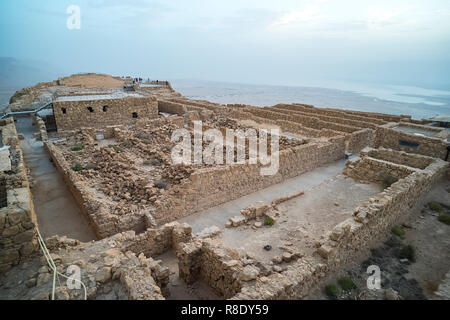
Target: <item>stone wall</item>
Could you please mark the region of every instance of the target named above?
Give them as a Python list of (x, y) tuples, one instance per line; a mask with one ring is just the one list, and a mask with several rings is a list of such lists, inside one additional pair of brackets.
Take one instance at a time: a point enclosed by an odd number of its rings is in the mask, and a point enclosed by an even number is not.
[(0, 274), (6, 272), (13, 266), (25, 259), (38, 249), (36, 229), (37, 223), (27, 176), (27, 171), (23, 159), (22, 152), (13, 119), (8, 119), (0, 120), (0, 128), (2, 135), (2, 141), (3, 145), (9, 145), (11, 168), (10, 170), (0, 172), (0, 186), (3, 198), (0, 210)]
[[(316, 114), (297, 111), (297, 106), (289, 105), (278, 105), (274, 107), (257, 108), (257, 107), (237, 105), (227, 105), (231, 110), (231, 115), (236, 118), (242, 120), (252, 120), (261, 123), (272, 123), (278, 125), (282, 129), (294, 133), (303, 134), (312, 137), (326, 137), (340, 135), (344, 136), (346, 140), (346, 151), (353, 153), (357, 153), (365, 147), (373, 144), (374, 131), (369, 127), (376, 127), (376, 125), (367, 126), (366, 122), (354, 121), (336, 117), (324, 116), (319, 113)], [(355, 126), (356, 122), (360, 125)]]
[(145, 215), (140, 214), (132, 214), (120, 219), (116, 216), (110, 214), (104, 207), (101, 201), (96, 199), (86, 183), (78, 178), (76, 173), (72, 170), (70, 165), (61, 152), (52, 142), (48, 141), (43, 144), (51, 156), (54, 163), (74, 197), (83, 215), (87, 218), (91, 225), (95, 234), (99, 238), (104, 238), (126, 230), (143, 231), (146, 225)]
[(162, 100), (158, 100), (158, 108), (159, 112), (163, 112), (172, 114), (183, 115), (187, 112), (186, 106), (180, 103)]
[(40, 140), (44, 142), (48, 140), (48, 135), (46, 126), (44, 120), (36, 114), (35, 114), (34, 118), (34, 122), (38, 127)]
[[(127, 230), (141, 231), (146, 227), (156, 224), (162, 224), (237, 198), (308, 171), (325, 164), (344, 158), (345, 141), (343, 136), (337, 136), (323, 142), (309, 143), (293, 148), (282, 150), (279, 157), (279, 170), (277, 174), (272, 176), (262, 176), (259, 165), (244, 164), (244, 165), (219, 166), (197, 170), (187, 179), (177, 186), (178, 191), (155, 203), (155, 206), (146, 213), (127, 214), (122, 216), (112, 215), (100, 199), (96, 199), (87, 182), (77, 178), (77, 173), (73, 171), (58, 147), (51, 142), (46, 142), (45, 145), (58, 169), (64, 178), (82, 211), (91, 223), (97, 236), (102, 238)], [(179, 117), (167, 117), (173, 121), (178, 121)]]
[(398, 151), (381, 147), (377, 149), (371, 148), (366, 148), (361, 151), (360, 155), (361, 157), (368, 156), (373, 158), (387, 161), (392, 162), (396, 164), (404, 165), (413, 168), (424, 169), (432, 163), (435, 159), (427, 156), (419, 155), (415, 154), (407, 153), (403, 151)]
[[(349, 218), (338, 224), (330, 231), (325, 234), (325, 240), (321, 240), (317, 252), (322, 259), (313, 258), (300, 258), (288, 266), (286, 271), (257, 277), (255, 281), (243, 286), (240, 291), (231, 299), (300, 299), (304, 297), (326, 276), (354, 260), (356, 256), (368, 250), (375, 243), (384, 240), (392, 226), (403, 220), (411, 209), (443, 174), (448, 167), (448, 163), (438, 159), (434, 159), (424, 170), (417, 170), (397, 182), (349, 213)], [(391, 159), (399, 155), (389, 155)], [(385, 155), (388, 151), (382, 151)]]
[(327, 261), (333, 265), (339, 265), (350, 261), (355, 253), (363, 249), (368, 249), (371, 243), (383, 239), (389, 231), (392, 226), (405, 218), (405, 214), (418, 202), (425, 193), (429, 191), (434, 183), (441, 178), (445, 171), (448, 167), (448, 163), (438, 159), (436, 159), (423, 170), (418, 169), (390, 186), (373, 198), (364, 203), (353, 211), (353, 216), (335, 226), (328, 236), (328, 240), (323, 244), (318, 251)]
[(260, 165), (254, 164), (223, 166), (201, 169), (194, 172), (187, 181), (181, 184), (179, 188), (180, 192), (175, 197), (169, 198), (166, 202), (162, 202), (151, 213), (158, 223), (165, 223), (188, 215), (235, 199), (304, 173), (318, 167), (344, 158), (345, 147), (344, 136), (330, 138), (329, 142), (309, 143), (290, 149), (282, 150), (279, 155), (279, 169), (277, 174), (269, 176), (262, 176), (260, 172)]
[(143, 118), (156, 119), (158, 114), (158, 104), (155, 97), (125, 97), (127, 98), (115, 99), (87, 100), (71, 101), (53, 101), (53, 108), (56, 124), (58, 130), (70, 130), (82, 127), (93, 127), (100, 128), (112, 125), (130, 125), (135, 123), (138, 119)]
[(363, 156), (362, 158), (358, 157), (353, 158), (348, 161), (344, 169), (343, 173), (348, 176), (357, 180), (365, 181), (366, 182), (383, 183), (383, 176), (389, 175), (398, 179), (402, 179), (414, 172), (418, 170), (407, 166), (401, 165), (387, 161), (373, 158), (368, 156)]
[[(442, 138), (415, 135), (394, 129), (399, 123), (390, 123), (379, 127), (376, 131), (374, 146), (376, 148), (382, 147), (387, 148), (404, 151), (410, 153), (420, 154), (437, 158), (444, 159), (447, 153), (447, 147), (450, 146), (450, 142), (446, 141)], [(401, 123), (402, 127), (406, 123)], [(429, 127), (425, 127), (427, 131)], [(417, 125), (415, 126), (422, 127)]]

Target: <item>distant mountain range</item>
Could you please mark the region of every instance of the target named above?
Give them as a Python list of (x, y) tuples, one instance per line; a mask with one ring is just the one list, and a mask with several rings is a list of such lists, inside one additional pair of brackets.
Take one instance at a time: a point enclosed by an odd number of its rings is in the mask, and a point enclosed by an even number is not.
[(44, 63), (37, 61), (20, 60), (15, 58), (7, 57), (0, 57), (0, 86), (7, 87), (20, 88), (33, 85), (39, 82), (53, 80), (54, 74), (57, 72), (52, 72)]

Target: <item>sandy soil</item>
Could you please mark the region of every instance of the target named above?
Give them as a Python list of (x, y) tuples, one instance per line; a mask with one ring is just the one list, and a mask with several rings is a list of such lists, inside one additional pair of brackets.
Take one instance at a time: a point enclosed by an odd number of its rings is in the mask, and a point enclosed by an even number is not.
[(123, 88), (124, 82), (123, 80), (104, 74), (78, 74), (68, 77), (61, 79), (64, 85), (69, 86), (76, 86), (95, 87), (118, 88)]
[[(308, 255), (312, 255), (315, 249), (313, 244), (322, 238), (324, 234), (336, 225), (351, 216), (353, 210), (359, 204), (380, 192), (382, 188), (376, 184), (364, 184), (358, 183), (351, 179), (339, 174), (309, 189), (305, 190), (305, 194), (277, 206), (279, 215), (274, 225), (257, 228), (253, 227), (254, 221), (246, 225), (235, 228), (224, 228), (221, 238), (225, 245), (264, 261), (269, 262), (274, 256), (282, 254), (287, 245), (292, 250)], [(272, 246), (272, 250), (267, 251), (262, 248), (268, 244)]]

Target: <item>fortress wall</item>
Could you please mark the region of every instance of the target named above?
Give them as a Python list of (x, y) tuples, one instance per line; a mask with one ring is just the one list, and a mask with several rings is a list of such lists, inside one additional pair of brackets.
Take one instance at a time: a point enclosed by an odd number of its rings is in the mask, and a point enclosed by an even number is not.
[[(112, 125), (130, 125), (135, 123), (138, 119), (143, 117), (153, 119), (158, 117), (158, 104), (155, 97), (150, 97), (141, 98), (131, 97), (119, 99), (108, 99), (84, 101), (59, 101), (57, 100), (53, 102), (53, 108), (56, 124), (58, 130), (70, 130), (85, 126), (100, 128)], [(137, 118), (132, 115), (136, 112)], [(88, 108), (92, 108), (90, 113)]]
[(398, 123), (390, 123), (379, 127), (376, 131), (374, 146), (377, 148), (381, 147), (403, 151), (410, 153), (418, 154), (444, 159), (447, 153), (447, 148), (450, 144), (450, 142), (443, 140), (445, 139), (440, 138), (416, 135), (393, 129)]
[(2, 162), (10, 161), (10, 169), (0, 172), (0, 195), (1, 199), (0, 214), (0, 275), (6, 272), (13, 266), (28, 258), (31, 254), (39, 249), (36, 230), (37, 226), (37, 221), (32, 199), (32, 196), (27, 176), (27, 171), (20, 146), (20, 142), (18, 137), (13, 118), (0, 120), (0, 127), (3, 146), (9, 145), (11, 147), (5, 151), (10, 156), (6, 158), (2, 158)]

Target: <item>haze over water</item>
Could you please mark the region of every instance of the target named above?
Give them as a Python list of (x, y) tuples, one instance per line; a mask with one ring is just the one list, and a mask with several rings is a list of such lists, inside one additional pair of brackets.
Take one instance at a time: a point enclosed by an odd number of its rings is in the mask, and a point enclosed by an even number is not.
[(267, 106), (279, 103), (300, 103), (311, 104), (317, 107), (328, 107), (364, 111), (397, 114), (409, 114), (416, 119), (429, 118), (441, 114), (450, 114), (450, 91), (436, 90), (405, 86), (343, 83), (329, 84), (329, 88), (305, 86), (300, 87), (284, 86), (254, 85), (192, 80), (173, 80), (172, 84), (175, 90), (190, 98), (206, 100), (225, 104), (230, 103), (247, 104), (259, 106)]

